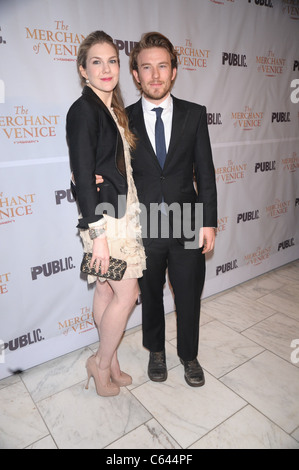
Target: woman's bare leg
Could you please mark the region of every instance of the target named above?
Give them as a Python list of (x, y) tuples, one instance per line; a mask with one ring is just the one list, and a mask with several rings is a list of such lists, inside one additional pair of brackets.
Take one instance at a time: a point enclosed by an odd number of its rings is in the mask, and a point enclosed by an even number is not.
[(97, 362), (103, 382), (108, 383), (112, 374), (116, 378), (120, 377), (121, 373), (117, 357), (117, 349), (122, 337), (130, 314), (135, 304), (138, 294), (138, 283), (136, 279), (129, 279), (120, 281), (108, 281), (101, 284), (98, 280), (94, 300), (94, 312), (95, 322), (98, 328), (100, 340), (100, 345), (97, 354)]

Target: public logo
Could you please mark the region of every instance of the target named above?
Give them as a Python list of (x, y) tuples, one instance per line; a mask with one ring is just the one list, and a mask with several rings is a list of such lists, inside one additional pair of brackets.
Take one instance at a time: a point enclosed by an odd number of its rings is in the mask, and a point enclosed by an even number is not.
[(207, 121), (208, 125), (222, 125), (222, 120), (221, 113), (207, 113)]
[(94, 321), (93, 313), (91, 309), (87, 307), (82, 307), (77, 315), (69, 317), (58, 322), (58, 330), (66, 336), (71, 333), (81, 334), (96, 329)]
[(2, 35), (2, 30), (0, 25), (0, 46), (2, 45), (6, 45), (6, 41), (4, 37)]
[(40, 330), (39, 328), (34, 330), (19, 337), (9, 340), (6, 342), (4, 342), (4, 350), (14, 351), (23, 347), (31, 345), (44, 340), (45, 339), (42, 335), (41, 328)]
[(246, 222), (256, 220), (260, 218), (259, 211), (257, 208), (256, 210), (244, 212), (245, 213), (239, 213), (237, 216), (237, 224), (239, 224), (241, 222)]
[(67, 24), (62, 20), (56, 20), (54, 23), (53, 28), (48, 30), (44, 29), (25, 27), (25, 38), (33, 42), (33, 51), (36, 55), (43, 54), (50, 57), (56, 61), (76, 61), (79, 45), (85, 38), (81, 33), (73, 32), (68, 24)]
[(280, 123), (284, 123), (291, 122), (290, 113), (291, 112), (272, 112), (272, 116), (271, 120), (272, 124), (273, 122)]
[(254, 4), (258, 6), (265, 7), (273, 8), (272, 0), (248, 0), (249, 5), (250, 4)]
[(291, 204), (291, 200), (282, 201), (278, 199), (274, 199), (276, 200), (271, 204), (267, 206), (266, 207), (266, 215), (269, 217), (274, 218), (278, 218), (287, 213), (289, 209)]
[(55, 197), (56, 205), (61, 205), (62, 201), (66, 200), (67, 202), (71, 203), (75, 202), (75, 199), (70, 188), (65, 190), (56, 190), (55, 193)]
[(175, 49), (178, 53), (178, 63), (182, 68), (184, 70), (194, 71), (207, 68), (210, 55), (210, 50), (202, 48), (199, 48), (192, 43), (191, 39), (186, 39), (185, 44), (181, 45), (175, 46)]
[(215, 170), (216, 178), (217, 183), (223, 183), (227, 184), (236, 183), (236, 182), (244, 179), (245, 177), (246, 172), (247, 168), (247, 163), (235, 163), (231, 160), (228, 160), (228, 161), (226, 165), (221, 167), (217, 167)]
[(292, 239), (288, 239), (281, 242), (279, 242), (277, 251), (284, 250), (295, 245), (294, 237), (290, 238)]
[(274, 52), (270, 50), (266, 55), (262, 56), (256, 56), (257, 71), (268, 77), (275, 77), (281, 75), (286, 69), (286, 60), (287, 59), (275, 56)]
[(114, 39), (113, 41), (116, 45), (118, 49), (121, 53), (122, 50), (127, 56), (130, 56), (130, 54), (133, 49), (138, 42), (126, 40)]
[(269, 161), (265, 162), (259, 162), (255, 163), (255, 173), (260, 172), (267, 172), (276, 170), (276, 161)]
[(226, 65), (236, 67), (243, 67), (247, 68), (246, 57), (246, 55), (244, 54), (228, 52), (223, 52), (222, 55), (222, 65)]
[(66, 257), (61, 259), (48, 262), (41, 265), (36, 265), (38, 266), (31, 267), (31, 274), (32, 280), (37, 280), (38, 276), (42, 275), (45, 277), (49, 277), (58, 273), (59, 273), (76, 268), (74, 267), (72, 257)]
[(34, 214), (33, 213), (33, 205), (35, 202), (35, 194), (16, 195), (12, 196), (7, 196), (2, 192), (0, 195), (0, 225), (2, 225), (10, 223), (14, 223), (20, 218)]
[(218, 276), (220, 274), (224, 274), (238, 268), (237, 259), (235, 259), (223, 264), (216, 267), (216, 276)]
[(6, 116), (0, 116), (0, 131), (3, 136), (14, 144), (23, 144), (38, 143), (42, 139), (56, 137), (56, 127), (59, 123), (60, 115), (53, 115), (43, 114), (35, 115), (31, 113), (29, 109), (22, 105), (14, 106), (14, 113)]
[(231, 117), (233, 121), (234, 128), (244, 131), (251, 131), (261, 127), (264, 115), (264, 112), (255, 110), (249, 106), (245, 106), (243, 111), (238, 111), (232, 112)]
[(255, 250), (254, 251), (244, 255), (244, 260), (246, 264), (247, 265), (251, 265), (256, 266), (260, 265), (263, 261), (267, 260), (271, 255), (273, 250), (272, 246), (270, 246), (263, 248), (259, 247)]

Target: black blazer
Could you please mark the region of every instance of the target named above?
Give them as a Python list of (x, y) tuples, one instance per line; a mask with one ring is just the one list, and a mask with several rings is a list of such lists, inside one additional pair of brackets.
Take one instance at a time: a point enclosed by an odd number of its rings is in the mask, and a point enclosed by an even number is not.
[[(182, 207), (182, 203), (190, 203), (193, 208), (196, 202), (203, 203), (203, 226), (210, 227), (217, 227), (217, 197), (215, 175), (207, 122), (206, 107), (173, 97), (173, 117), (171, 137), (168, 151), (163, 171), (160, 166), (147, 134), (144, 120), (141, 100), (127, 108), (131, 129), (138, 138), (136, 150), (132, 154), (132, 164), (134, 179), (140, 203), (144, 204), (149, 214), (150, 203), (160, 203), (163, 197), (166, 204), (179, 203)], [(194, 174), (196, 183), (197, 192), (194, 187)]]
[[(88, 224), (100, 220), (105, 212), (117, 218), (124, 216), (126, 208), (127, 182), (123, 143), (116, 124), (108, 109), (90, 87), (85, 86), (82, 92), (82, 96), (72, 104), (67, 114), (66, 127), (69, 150), (71, 169), (74, 175), (76, 196), (81, 214), (78, 227), (84, 229), (88, 229)], [(95, 181), (95, 174), (103, 175), (104, 181), (98, 193)], [(102, 206), (97, 206), (102, 203)]]

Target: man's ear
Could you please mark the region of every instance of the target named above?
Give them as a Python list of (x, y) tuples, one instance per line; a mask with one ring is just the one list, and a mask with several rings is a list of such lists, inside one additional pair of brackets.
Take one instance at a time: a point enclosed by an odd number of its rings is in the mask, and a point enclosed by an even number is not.
[(172, 77), (172, 81), (174, 81), (176, 77), (177, 73), (177, 68), (173, 68)]
[(135, 81), (140, 84), (140, 81), (138, 71), (134, 70), (132, 71)]

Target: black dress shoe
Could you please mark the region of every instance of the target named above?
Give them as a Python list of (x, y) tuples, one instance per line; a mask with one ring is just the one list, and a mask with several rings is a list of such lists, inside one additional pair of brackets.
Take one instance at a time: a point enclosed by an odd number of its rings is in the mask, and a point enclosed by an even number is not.
[(203, 370), (200, 365), (197, 359), (195, 359), (191, 361), (184, 361), (180, 359), (182, 364), (184, 365), (185, 373), (184, 377), (188, 385), (194, 387), (200, 387), (204, 385), (205, 383), (205, 379)]
[(148, 367), (148, 375), (150, 379), (151, 380), (157, 382), (162, 382), (166, 380), (167, 378), (167, 371), (166, 362), (165, 349), (164, 351), (158, 352), (150, 352), (150, 355)]

